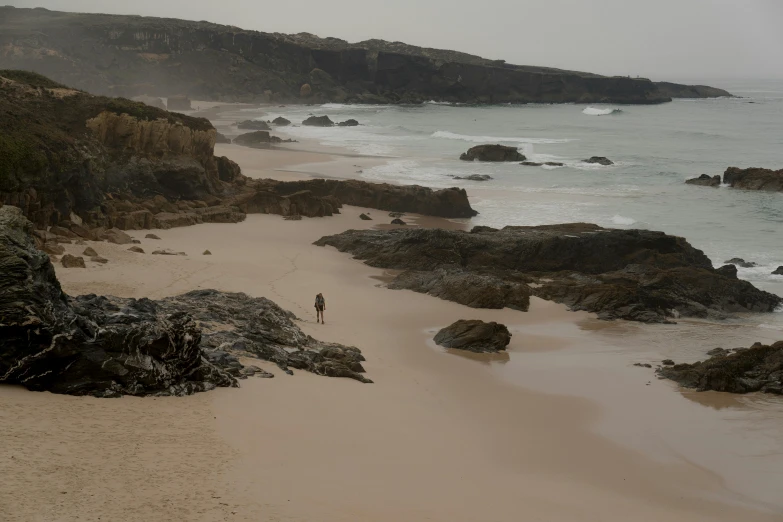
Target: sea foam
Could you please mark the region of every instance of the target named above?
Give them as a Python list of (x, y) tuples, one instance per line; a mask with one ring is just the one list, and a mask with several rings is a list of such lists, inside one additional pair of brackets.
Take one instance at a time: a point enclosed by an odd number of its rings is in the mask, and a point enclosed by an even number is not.
[(636, 223), (636, 222), (637, 221), (632, 218), (619, 215), (614, 215), (611, 219), (612, 223), (616, 224), (617, 225), (632, 225)]

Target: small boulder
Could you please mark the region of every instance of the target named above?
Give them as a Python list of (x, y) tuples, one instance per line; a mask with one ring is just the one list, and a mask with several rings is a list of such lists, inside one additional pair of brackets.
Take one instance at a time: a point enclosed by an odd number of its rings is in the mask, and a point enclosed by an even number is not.
[(400, 218), (404, 216), (404, 213), (400, 212), (390, 212), (388, 215), (393, 218)]
[(493, 179), (490, 175), (480, 174), (473, 174), (463, 177), (455, 176), (454, 179), (466, 180), (477, 181), (485, 181)]
[(408, 224), (401, 219), (397, 218), (396, 218), (391, 221), (391, 224), (396, 225), (406, 225)]
[(311, 126), (330, 127), (335, 125), (333, 121), (326, 115), (324, 116), (311, 116), (306, 119), (302, 122), (302, 125)]
[(702, 186), (715, 187), (719, 187), (721, 183), (721, 175), (710, 176), (706, 174), (703, 174), (698, 177), (689, 179), (684, 182), (687, 184)]
[(90, 258), (91, 261), (97, 263), (104, 264), (108, 263), (108, 260), (107, 259), (100, 256), (94, 256)]
[(53, 226), (49, 228), (49, 232), (53, 234), (71, 239), (79, 237), (73, 232), (69, 229), (61, 226)]
[(666, 359), (662, 361), (661, 364), (665, 366), (674, 366), (675, 364), (673, 360), (669, 359)]
[(729, 260), (723, 262), (729, 264), (735, 265), (744, 268), (750, 268), (758, 266), (756, 263), (747, 261), (741, 258), (733, 258)]
[(493, 145), (476, 145), (460, 156), (460, 160), (467, 161), (472, 161), (476, 160), (490, 162), (497, 162), (526, 161), (526, 157), (518, 151), (517, 147), (505, 146), (497, 144)]
[(61, 262), (62, 266), (66, 268), (86, 268), (84, 258), (80, 256), (78, 257), (68, 254), (66, 254), (62, 257)]
[(93, 257), (98, 256), (98, 254), (92, 247), (88, 247), (83, 251), (83, 255), (89, 257)]
[(250, 130), (257, 130), (266, 131), (271, 130), (269, 126), (265, 121), (261, 120), (245, 120), (236, 124), (239, 129)]
[(338, 126), (343, 127), (354, 126), (358, 126), (359, 124), (358, 120), (353, 119), (349, 119), (342, 122), (338, 123)]
[(143, 249), (141, 247), (135, 246), (133, 246), (129, 248), (128, 251), (138, 253), (144, 254), (145, 253)]
[(715, 348), (708, 351), (707, 354), (711, 356), (726, 355), (730, 354), (730, 350), (729, 350), (722, 348)]
[(648, 363), (636, 363), (633, 365), (637, 367), (652, 368), (652, 365)]
[(366, 214), (364, 213), (363, 213), (358, 217), (362, 220), (372, 220), (372, 218)]
[(74, 244), (79, 246), (83, 246), (87, 244), (84, 240), (80, 239), (79, 239), (75, 241)]
[(209, 250), (205, 250), (202, 255), (212, 255), (212, 254)]
[(606, 166), (609, 166), (614, 164), (614, 162), (605, 157), (599, 157), (595, 156), (588, 159), (583, 160), (584, 163), (594, 164), (598, 164)]
[(150, 233), (145, 236), (145, 238), (150, 239), (156, 240), (160, 240), (161, 238), (155, 234)]
[(549, 161), (551, 162), (545, 162), (544, 164), (545, 166), (562, 167), (564, 166), (564, 163), (560, 162), (553, 162)]
[(284, 220), (302, 220), (302, 216), (299, 214), (294, 214), (296, 215), (292, 215), (284, 216)]
[(783, 275), (783, 266), (779, 266), (777, 269), (772, 272), (772, 275)]
[(478, 320), (460, 320), (442, 329), (435, 335), (434, 340), (438, 345), (450, 348), (466, 350), (478, 353), (495, 353), (505, 350), (510, 341), (511, 335), (506, 326), (495, 322), (485, 322)]
[(527, 166), (534, 166), (538, 167), (539, 166), (543, 166), (543, 163), (528, 161), (524, 161), (520, 163), (520, 165)]
[(156, 250), (152, 252), (152, 255), (167, 255), (172, 256), (177, 255), (186, 256), (187, 254), (183, 252), (175, 252), (171, 250), (167, 249), (163, 249), (161, 250)]
[(60, 244), (51, 242), (46, 242), (41, 248), (42, 251), (48, 254), (53, 255), (60, 255), (64, 254), (65, 250)]
[(716, 269), (716, 272), (720, 274), (733, 279), (737, 278), (738, 271), (736, 266), (732, 264), (728, 264)]
[(291, 121), (285, 118), (281, 117), (278, 117), (273, 120), (272, 119), (272, 123), (278, 126), (286, 126), (291, 124)]
[(111, 243), (123, 245), (126, 244), (133, 244), (133, 238), (123, 231), (116, 228), (112, 228), (102, 233), (101, 239), (105, 240)]

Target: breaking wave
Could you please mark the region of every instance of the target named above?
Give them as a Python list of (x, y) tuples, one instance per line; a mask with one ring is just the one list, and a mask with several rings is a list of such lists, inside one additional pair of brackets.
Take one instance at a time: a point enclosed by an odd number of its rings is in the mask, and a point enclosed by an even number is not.
[(619, 225), (625, 225), (627, 226), (635, 224), (637, 221), (632, 218), (619, 215), (614, 215), (611, 219), (612, 223)]
[(496, 143), (500, 142), (526, 144), (545, 144), (566, 143), (574, 140), (568, 139), (534, 138), (508, 137), (480, 136), (463, 135), (446, 131), (438, 131), (433, 133), (431, 137), (436, 138), (456, 140), (464, 141), (474, 143)]
[(624, 112), (620, 108), (615, 108), (601, 109), (593, 107), (586, 107), (582, 112), (583, 114), (590, 115), (598, 116), (616, 114)]

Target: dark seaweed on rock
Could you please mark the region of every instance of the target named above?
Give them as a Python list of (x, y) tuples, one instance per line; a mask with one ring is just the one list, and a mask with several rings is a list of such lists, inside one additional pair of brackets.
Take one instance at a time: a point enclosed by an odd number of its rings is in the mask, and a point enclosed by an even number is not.
[[(731, 312), (771, 312), (782, 302), (780, 297), (760, 290), (722, 270), (715, 270), (703, 252), (692, 247), (685, 239), (654, 231), (605, 229), (594, 225), (578, 223), (535, 227), (506, 227), (500, 230), (477, 226), (470, 232), (437, 229), (353, 230), (319, 239), (315, 244), (333, 246), (375, 267), (406, 270), (389, 285), (393, 288), (407, 288), (473, 306), (492, 307), (510, 306), (525, 310), (524, 297), (527, 293), (568, 305), (571, 309), (594, 312), (604, 319), (621, 318), (645, 322), (666, 322), (678, 316), (723, 318)], [(473, 286), (488, 289), (485, 297)]]

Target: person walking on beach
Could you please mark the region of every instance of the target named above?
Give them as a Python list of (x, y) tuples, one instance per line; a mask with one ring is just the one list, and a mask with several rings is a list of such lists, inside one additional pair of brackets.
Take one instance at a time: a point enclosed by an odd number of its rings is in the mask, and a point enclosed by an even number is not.
[(325, 300), (322, 293), (318, 293), (315, 299), (315, 307), (317, 314), (317, 322), (320, 322), (321, 324), (325, 324), (323, 316), (325, 308)]

